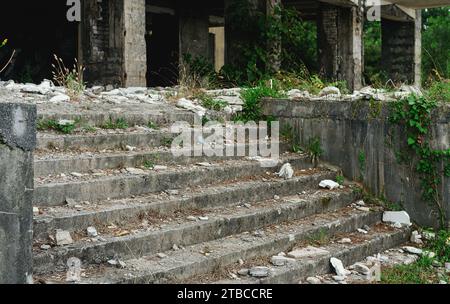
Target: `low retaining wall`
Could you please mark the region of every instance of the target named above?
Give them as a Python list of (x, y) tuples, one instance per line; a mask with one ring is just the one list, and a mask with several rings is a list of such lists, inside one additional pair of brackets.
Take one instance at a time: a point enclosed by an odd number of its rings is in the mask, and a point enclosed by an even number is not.
[(32, 282), (32, 230), (33, 212), (32, 208), (34, 176), (33, 171), (33, 152), (36, 142), (36, 107), (31, 105), (0, 103), (0, 284), (20, 284)]
[[(304, 147), (312, 137), (320, 137), (324, 153), (322, 160), (329, 162), (342, 168), (345, 176), (350, 179), (363, 182), (367, 189), (377, 196), (384, 197), (389, 201), (401, 204), (418, 225), (435, 227), (439, 225), (436, 208), (423, 201), (420, 183), (413, 161), (406, 164), (399, 162), (399, 155), (408, 149), (406, 144), (407, 134), (401, 126), (390, 124), (389, 119), (389, 105), (385, 102), (361, 100), (349, 102), (325, 101), (305, 101), (277, 100), (268, 99), (263, 101), (263, 110), (265, 114), (275, 116), (280, 122), (281, 126), (288, 124), (293, 127), (297, 143)], [(434, 149), (450, 149), (450, 104), (439, 106), (432, 114), (433, 118), (432, 132), (434, 140), (432, 144)], [(443, 182), (439, 190), (443, 202), (448, 224), (450, 224), (450, 178), (443, 177)]]

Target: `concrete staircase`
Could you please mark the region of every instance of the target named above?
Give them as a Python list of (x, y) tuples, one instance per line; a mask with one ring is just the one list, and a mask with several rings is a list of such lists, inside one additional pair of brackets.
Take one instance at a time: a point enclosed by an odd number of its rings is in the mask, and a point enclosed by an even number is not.
[[(325, 179), (335, 179), (338, 172), (330, 166), (313, 167), (305, 154), (282, 153), (283, 163), (290, 162), (295, 169), (295, 178), (288, 180), (276, 176), (282, 164), (275, 168), (262, 168), (258, 162), (243, 158), (173, 157), (165, 145), (172, 136), (163, 126), (158, 131), (141, 128), (97, 134), (62, 135), (46, 132), (38, 133), (38, 150), (35, 156), (35, 206), (39, 209), (34, 218), (34, 259), (35, 281), (43, 283), (66, 283), (67, 260), (75, 256), (82, 261), (82, 283), (211, 283), (216, 282), (239, 283), (297, 283), (307, 277), (332, 272), (329, 260), (332, 256), (340, 259), (348, 265), (374, 254), (407, 242), (409, 230), (394, 229), (381, 223), (382, 209), (373, 205), (370, 212), (358, 210), (353, 203), (360, 198), (358, 188), (350, 183), (342, 189), (331, 191), (319, 189), (318, 184)], [(329, 253), (302, 258), (277, 267), (270, 264), (272, 256), (310, 245), (322, 248)], [(270, 275), (258, 278), (245, 274), (243, 270), (256, 266), (271, 267)], [(55, 236), (57, 230), (70, 232), (73, 243), (61, 246)], [(96, 227), (99, 236), (87, 236), (88, 227)], [(104, 117), (85, 118), (100, 126)], [(337, 241), (343, 238), (351, 238), (352, 244), (342, 244)], [(371, 227), (367, 234), (356, 231), (365, 226)], [(178, 120), (175, 114), (166, 123)], [(127, 152), (127, 146), (137, 148)]]

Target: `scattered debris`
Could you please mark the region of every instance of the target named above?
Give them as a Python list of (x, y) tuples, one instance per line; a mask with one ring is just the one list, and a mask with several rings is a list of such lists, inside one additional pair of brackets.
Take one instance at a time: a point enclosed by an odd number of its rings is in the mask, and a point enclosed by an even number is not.
[(291, 258), (297, 259), (301, 259), (307, 257), (313, 257), (317, 256), (326, 255), (330, 253), (329, 251), (319, 248), (311, 246), (309, 246), (301, 249), (297, 249), (288, 253), (287, 256)]
[(410, 241), (413, 243), (419, 244), (423, 244), (422, 237), (419, 233), (418, 231), (413, 231), (411, 235)]
[(280, 170), (281, 171), (277, 173), (278, 176), (283, 178), (287, 180), (290, 179), (292, 179), (294, 175), (294, 171), (290, 163), (285, 163)]
[(321, 280), (315, 277), (309, 277), (305, 280), (310, 284), (320, 284), (322, 283)]
[(339, 184), (331, 180), (323, 180), (319, 185), (320, 189), (321, 188), (332, 190), (337, 189), (341, 186)]
[(254, 267), (249, 270), (249, 274), (253, 277), (257, 278), (261, 278), (270, 276), (270, 269), (267, 267)]
[(343, 244), (351, 244), (352, 242), (352, 240), (348, 238), (344, 238), (340, 240), (339, 239), (338, 243)]
[(333, 257), (333, 258), (330, 259), (330, 262), (333, 267), (334, 268), (337, 275), (343, 277), (345, 277), (351, 273), (351, 272), (345, 269), (341, 260), (338, 259)]
[(87, 233), (88, 237), (97, 237), (98, 235), (97, 229), (94, 227), (88, 227), (87, 229)]
[(423, 251), (422, 250), (422, 249), (409, 246), (405, 246), (401, 248), (407, 252), (418, 255), (421, 255)]
[(409, 214), (405, 211), (385, 211), (383, 215), (383, 222), (394, 223), (394, 224), (398, 223), (402, 225), (403, 226), (408, 226), (408, 227), (412, 225), (411, 223)]
[(64, 246), (73, 244), (73, 240), (69, 231), (58, 230), (56, 231), (56, 235), (55, 237), (57, 246)]

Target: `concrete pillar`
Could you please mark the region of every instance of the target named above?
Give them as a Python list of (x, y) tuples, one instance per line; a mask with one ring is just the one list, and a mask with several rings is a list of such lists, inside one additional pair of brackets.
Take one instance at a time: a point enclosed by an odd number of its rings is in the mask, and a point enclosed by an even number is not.
[(321, 3), (319, 7), (318, 16), (318, 51), (320, 70), (321, 74), (330, 80), (346, 81), (349, 88), (353, 90), (361, 88), (362, 84), (363, 54), (363, 43), (362, 39), (363, 27), (363, 20), (360, 9), (356, 6), (352, 7), (341, 7), (332, 5), (325, 3)]
[(141, 87), (145, 87), (147, 83), (146, 77), (147, 69), (146, 41), (145, 37), (146, 31), (146, 0), (124, 0), (124, 31), (125, 35), (124, 48), (124, 66), (125, 73), (124, 78), (125, 86), (130, 87), (136, 86)]
[(83, 52), (82, 62), (86, 68), (85, 79), (89, 85), (102, 84), (100, 85), (110, 84), (119, 86), (123, 86), (125, 73), (123, 62), (124, 48), (123, 14), (124, 0), (105, 0), (100, 2), (96, 0), (84, 0), (82, 2), (81, 41)]
[(204, 7), (196, 6), (192, 3), (184, 3), (179, 6), (179, 34), (180, 56), (180, 63), (184, 55), (189, 54), (194, 58), (201, 58), (208, 59), (209, 51), (209, 17)]
[(34, 174), (33, 169), (33, 153), (36, 143), (36, 107), (32, 105), (4, 103), (0, 103), (0, 224), (0, 284), (19, 284), (32, 283), (32, 234), (33, 212), (32, 204), (33, 200)]
[(147, 65), (145, 33), (146, 27), (146, 19), (145, 0), (106, 0), (102, 1), (92, 0), (85, 0), (83, 3), (81, 29), (82, 33), (83, 57), (82, 61), (86, 68), (86, 79), (89, 84), (111, 84), (119, 86), (146, 86)]
[(382, 19), (382, 66), (388, 77), (395, 82), (404, 82), (418, 86), (421, 86), (421, 54), (422, 50), (421, 43), (421, 29), (422, 19), (420, 10), (417, 10), (415, 21), (398, 21)]

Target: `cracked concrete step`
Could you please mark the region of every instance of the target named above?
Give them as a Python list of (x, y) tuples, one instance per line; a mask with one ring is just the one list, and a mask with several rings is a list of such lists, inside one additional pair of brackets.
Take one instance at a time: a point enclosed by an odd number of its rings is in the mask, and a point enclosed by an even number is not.
[[(170, 165), (179, 164), (179, 165), (220, 160), (242, 158), (238, 156), (227, 157), (224, 152), (224, 156), (212, 156), (214, 157), (204, 156), (195, 157), (185, 156), (175, 157), (169, 149), (163, 149), (161, 148), (134, 152), (126, 151), (107, 152), (103, 153), (99, 152), (59, 153), (48, 153), (35, 155), (34, 168), (36, 177), (41, 176), (51, 175), (74, 172), (85, 173), (94, 170), (112, 169), (120, 167), (138, 167), (142, 166), (147, 162), (156, 165)], [(242, 147), (245, 147), (245, 151), (255, 148), (259, 150), (257, 144), (249, 144), (236, 146), (234, 155), (238, 155), (237, 150)], [(280, 143), (280, 153), (289, 150), (289, 145), (285, 143)], [(195, 150), (191, 150), (194, 156)]]
[(269, 178), (266, 174), (247, 181), (239, 180), (211, 186), (202, 186), (181, 190), (177, 190), (177, 194), (173, 195), (165, 193), (150, 194), (140, 197), (111, 201), (105, 201), (94, 204), (76, 206), (64, 206), (47, 209), (41, 209), (42, 215), (35, 216), (34, 223), (34, 238), (45, 239), (49, 234), (53, 234), (56, 229), (60, 229), (68, 231), (84, 230), (91, 226), (95, 226), (99, 223), (105, 224), (123, 221), (134, 218), (145, 213), (156, 213), (170, 216), (177, 212), (185, 210), (199, 210), (210, 208), (224, 207), (241, 204), (246, 204), (274, 198), (274, 194), (281, 196), (300, 194), (307, 191), (315, 193), (321, 180), (335, 178), (333, 171), (306, 171), (304, 176), (299, 176), (287, 181), (277, 177)]
[(109, 122), (110, 120), (115, 121), (118, 119), (124, 119), (130, 126), (141, 125), (147, 125), (150, 121), (158, 126), (165, 126), (180, 121), (185, 121), (191, 124), (194, 124), (195, 113), (187, 111), (175, 109), (176, 108), (169, 110), (171, 111), (147, 110), (140, 113), (131, 113), (129, 110), (127, 111), (114, 112), (105, 110), (106, 111), (91, 111), (83, 112), (85, 111), (71, 112), (55, 112), (45, 108), (38, 110), (38, 120), (71, 120), (75, 121), (81, 119), (81, 123), (91, 126), (101, 126)]
[[(318, 235), (325, 234), (331, 236), (339, 234), (352, 232), (365, 225), (373, 225), (381, 221), (381, 212), (372, 212), (368, 213), (354, 210), (349, 208), (345, 208), (340, 210), (311, 216), (303, 219), (270, 226), (265, 229), (262, 237), (246, 233), (239, 234), (198, 244), (188, 247), (183, 250), (165, 252), (165, 256), (157, 255), (150, 255), (125, 261), (126, 269), (119, 269), (104, 265), (83, 265), (87, 277), (82, 279), (82, 283), (172, 283), (188, 279), (195, 276), (207, 274), (224, 267), (237, 264), (239, 260), (250, 260), (255, 258), (272, 256), (283, 251), (287, 252), (299, 243), (314, 239)], [(56, 282), (65, 280), (65, 271), (52, 275), (36, 277), (38, 280)]]
[[(212, 210), (208, 213), (201, 213), (205, 218), (199, 221), (194, 222), (184, 217), (164, 222), (157, 223), (153, 228), (144, 228), (138, 229), (140, 221), (129, 223), (129, 227), (123, 225), (119, 228), (113, 227), (117, 232), (109, 235), (102, 233), (102, 240), (81, 239), (72, 245), (61, 247), (55, 247), (47, 251), (35, 249), (34, 260), (34, 267), (36, 272), (44, 272), (53, 266), (64, 265), (70, 257), (79, 257), (85, 264), (98, 263), (104, 262), (116, 256), (126, 259), (166, 251), (172, 248), (175, 244), (179, 246), (188, 246), (248, 231), (252, 231), (266, 227), (297, 220), (320, 213), (338, 210), (347, 206), (354, 200), (355, 196), (352, 191), (329, 192), (325, 191), (302, 199), (287, 199), (280, 202), (274, 199), (263, 202), (251, 209), (230, 207), (217, 210)], [(124, 229), (130, 234), (134, 227), (135, 233), (124, 236), (120, 236)], [(377, 219), (379, 214), (375, 212)]]
[(127, 146), (142, 148), (170, 146), (176, 135), (171, 133), (166, 130), (150, 130), (146, 131), (132, 132), (128, 131), (100, 134), (88, 134), (66, 135), (43, 132), (38, 132), (36, 149), (41, 151), (58, 149), (59, 150), (94, 150), (98, 151), (106, 149), (123, 149)]
[[(60, 134), (49, 131), (40, 131), (37, 135), (37, 143), (36, 150), (41, 151), (57, 150), (68, 151), (80, 150), (97, 151), (108, 149), (124, 149), (128, 146), (135, 148), (164, 147), (171, 147), (173, 140), (181, 134), (182, 132), (174, 133), (168, 128), (162, 128), (157, 130), (146, 127), (137, 126), (123, 130), (98, 130), (93, 133), (86, 133), (86, 132), (71, 134)], [(208, 128), (204, 127), (201, 132), (192, 128), (183, 130), (184, 134), (191, 130), (191, 138), (192, 144), (197, 144), (199, 135), (203, 135), (203, 141), (218, 131), (212, 127)], [(254, 126), (246, 130), (253, 130), (258, 135), (258, 129)], [(248, 141), (248, 135), (244, 140)]]
[[(263, 168), (259, 162), (247, 160), (231, 160), (225, 162), (214, 163), (209, 167), (189, 166), (169, 168), (165, 171), (157, 172), (153, 171), (140, 175), (113, 174), (113, 176), (96, 178), (95, 176), (82, 177), (78, 180), (66, 182), (59, 182), (55, 181), (40, 185), (37, 180), (34, 192), (34, 206), (57, 206), (64, 205), (68, 197), (78, 202), (85, 201), (94, 202), (102, 200), (131, 197), (130, 196), (162, 191), (173, 188), (175, 184), (179, 188), (184, 187), (210, 184), (238, 178), (245, 178), (279, 170), (281, 164), (274, 168)], [(311, 168), (311, 164), (307, 156), (301, 155), (285, 155), (281, 158), (283, 163), (289, 162), (297, 170)]]
[[(369, 234), (357, 236), (358, 242), (347, 244), (334, 243), (321, 246), (320, 249), (327, 251), (327, 254), (301, 258), (282, 266), (275, 267), (267, 261), (271, 260), (268, 258), (265, 264), (258, 263), (254, 265), (270, 268), (270, 276), (260, 279), (247, 276), (247, 277), (240, 280), (220, 280), (213, 283), (226, 284), (296, 284), (300, 282), (305, 282), (308, 277), (336, 273), (330, 262), (331, 257), (340, 259), (345, 268), (365, 258), (408, 242), (410, 234), (410, 229), (406, 228), (400, 229), (396, 229), (389, 227), (384, 224), (380, 224), (371, 228)], [(345, 238), (353, 238), (354, 234), (344, 235)]]

